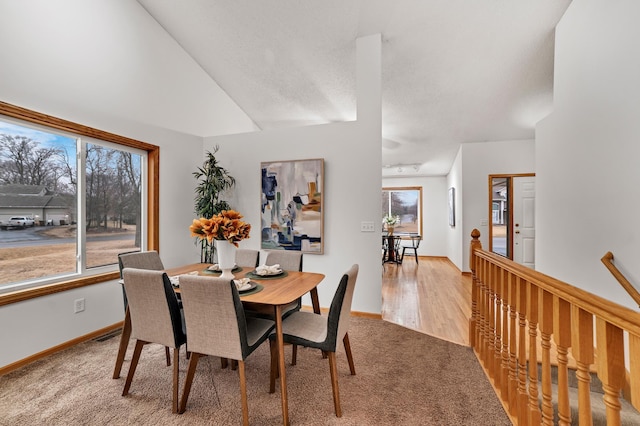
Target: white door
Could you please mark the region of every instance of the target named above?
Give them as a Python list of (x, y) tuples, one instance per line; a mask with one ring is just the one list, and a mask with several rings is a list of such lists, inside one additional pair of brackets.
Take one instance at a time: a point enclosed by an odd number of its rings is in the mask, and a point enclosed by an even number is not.
[(535, 203), (535, 176), (513, 177), (513, 260), (525, 266), (535, 269), (535, 211), (534, 207)]

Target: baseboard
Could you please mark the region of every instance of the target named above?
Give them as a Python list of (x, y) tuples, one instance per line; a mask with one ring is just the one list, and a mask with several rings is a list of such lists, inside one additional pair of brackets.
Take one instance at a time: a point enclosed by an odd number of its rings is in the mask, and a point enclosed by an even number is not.
[[(365, 312), (355, 311), (351, 311), (351, 316), (356, 317), (360, 317), (374, 319), (378, 319), (382, 320), (382, 316), (381, 314)], [(302, 310), (310, 312), (314, 311), (312, 307), (308, 305), (303, 305)], [(329, 310), (329, 308), (320, 308), (321, 312), (327, 314)]]
[(60, 351), (67, 349), (73, 346), (106, 334), (124, 326), (122, 321), (117, 323), (76, 338), (40, 352), (23, 359), (7, 365), (0, 368), (0, 376), (4, 375), (23, 367), (31, 363)]

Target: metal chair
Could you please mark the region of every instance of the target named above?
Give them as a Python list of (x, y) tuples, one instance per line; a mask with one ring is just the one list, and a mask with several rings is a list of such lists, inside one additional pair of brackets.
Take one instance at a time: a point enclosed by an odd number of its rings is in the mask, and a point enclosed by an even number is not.
[(417, 234), (410, 234), (410, 243), (402, 243), (401, 248), (402, 246), (402, 253), (400, 263), (402, 263), (404, 259), (406, 249), (407, 250), (413, 250), (416, 262), (418, 264), (418, 259), (417, 250), (420, 244), (421, 240), (421, 236)]

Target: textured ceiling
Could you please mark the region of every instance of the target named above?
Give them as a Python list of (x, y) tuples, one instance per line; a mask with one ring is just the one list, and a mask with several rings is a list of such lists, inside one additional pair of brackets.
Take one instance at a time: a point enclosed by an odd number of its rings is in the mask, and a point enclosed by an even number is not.
[(383, 168), (383, 176), (402, 175), (445, 175), (449, 170), (460, 143), (530, 139), (534, 137), (535, 123), (550, 112), (552, 105), (554, 28), (571, 0), (375, 0), (275, 0), (261, 1), (239, 0), (137, 0), (262, 129), (355, 120), (355, 38), (376, 33), (382, 33), (382, 163), (393, 167)]

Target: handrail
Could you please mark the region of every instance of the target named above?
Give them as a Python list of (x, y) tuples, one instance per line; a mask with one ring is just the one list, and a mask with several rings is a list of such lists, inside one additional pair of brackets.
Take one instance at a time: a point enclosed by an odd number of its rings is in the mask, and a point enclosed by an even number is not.
[(640, 308), (640, 294), (637, 290), (626, 278), (617, 267), (613, 263), (614, 256), (609, 250), (601, 259), (602, 262), (622, 286), (639, 306)]
[[(492, 382), (512, 422), (517, 425), (551, 425), (557, 420), (560, 425), (568, 425), (577, 419), (580, 424), (593, 424), (594, 416), (591, 407), (591, 374), (596, 370), (604, 397), (599, 396), (605, 403), (607, 425), (616, 426), (621, 424), (621, 394), (636, 408), (640, 410), (640, 313), (626, 307), (482, 249), (479, 230), (475, 229), (471, 232), (470, 267), (472, 273), (471, 314), (469, 321), (469, 340), (486, 374)], [(572, 395), (568, 388), (572, 374), (578, 381), (577, 413), (570, 407)], [(602, 260), (610, 263), (614, 256), (609, 253)], [(614, 267), (616, 278), (623, 275)], [(552, 364), (556, 365), (556, 373), (552, 375)], [(556, 390), (551, 389), (556, 379)]]

